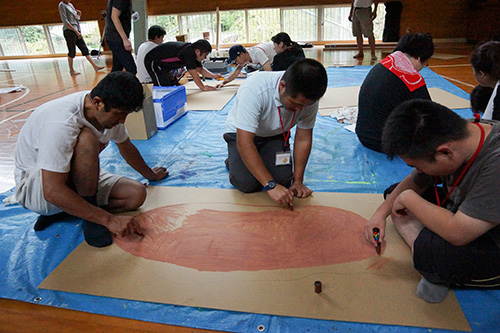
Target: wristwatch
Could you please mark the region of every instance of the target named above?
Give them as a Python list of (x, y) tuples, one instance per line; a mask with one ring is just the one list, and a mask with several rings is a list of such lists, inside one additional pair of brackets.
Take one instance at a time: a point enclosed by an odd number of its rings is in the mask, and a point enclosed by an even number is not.
[(264, 186), (262, 190), (266, 192), (275, 188), (276, 184), (276, 181), (272, 180), (270, 181), (265, 185), (267, 186)]

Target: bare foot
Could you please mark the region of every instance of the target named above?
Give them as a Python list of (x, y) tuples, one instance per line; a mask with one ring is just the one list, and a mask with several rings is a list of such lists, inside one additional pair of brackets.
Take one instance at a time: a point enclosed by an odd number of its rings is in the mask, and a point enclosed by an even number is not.
[(96, 72), (105, 68), (104, 66), (98, 66), (94, 67), (94, 68)]
[(70, 70), (70, 75), (79, 75), (80, 73), (81, 72), (71, 71)]
[(363, 58), (364, 56), (364, 54), (363, 53), (359, 53), (355, 55), (354, 54), (353, 58)]

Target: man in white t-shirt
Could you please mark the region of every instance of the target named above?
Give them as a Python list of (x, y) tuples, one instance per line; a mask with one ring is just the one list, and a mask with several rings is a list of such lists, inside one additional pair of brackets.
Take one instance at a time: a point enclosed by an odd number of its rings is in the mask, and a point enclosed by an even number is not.
[(166, 35), (166, 31), (162, 27), (157, 25), (152, 25), (148, 30), (148, 40), (140, 45), (137, 52), (137, 57), (136, 61), (137, 65), (137, 76), (141, 83), (152, 83), (153, 81), (150, 76), (145, 66), (144, 60), (147, 53), (155, 47), (163, 43), (164, 37)]
[(249, 48), (247, 50), (252, 60), (250, 63), (257, 64), (262, 64), (262, 67), (269, 71), (270, 69), (267, 67), (266, 62), (270, 66), (272, 65), (276, 52), (274, 48), (274, 44), (271, 40), (271, 42), (264, 42)]
[(112, 235), (123, 236), (135, 233), (142, 234), (142, 229), (131, 216), (116, 216), (111, 213), (135, 210), (142, 205), (146, 197), (146, 187), (138, 181), (106, 173), (99, 168), (99, 154), (110, 141), (114, 141), (126, 162), (147, 179), (152, 181), (164, 179), (169, 174), (164, 167), (150, 168), (145, 162), (136, 147), (131, 143), (124, 125), (125, 120), (129, 113), (140, 110), (144, 98), (142, 86), (134, 74), (127, 72), (113, 72), (105, 77), (90, 91), (78, 92), (43, 104), (34, 111), (20, 131), (14, 154), (16, 187), (15, 196), (19, 204), (28, 209), (41, 215), (33, 227), (38, 231), (62, 219), (66, 213), (83, 219), (83, 228), (85, 239), (92, 246), (101, 247), (109, 245), (113, 242)]
[[(228, 143), (228, 158), (225, 163), (229, 170), (229, 180), (238, 190), (247, 193), (263, 190), (276, 202), (287, 207), (293, 207), (293, 196), (303, 198), (308, 196), (313, 192), (303, 184), (304, 173), (312, 145), (312, 134), (318, 110), (318, 100), (324, 95), (327, 85), (327, 74), (322, 64), (312, 59), (303, 59), (295, 63), (284, 72), (262, 72), (254, 74), (244, 82), (238, 90), (233, 108), (229, 111), (225, 126), (224, 140)], [(295, 133), (293, 157), (291, 153), (289, 141), (291, 128), (297, 124), (297, 128)]]
[(237, 65), (236, 69), (223, 81), (222, 86), (234, 80), (240, 73), (244, 67), (248, 72), (256, 70), (272, 71), (272, 65), (274, 57), (276, 53), (273, 42), (265, 42), (247, 49), (241, 45), (233, 45), (229, 50), (229, 62), (238, 64)]

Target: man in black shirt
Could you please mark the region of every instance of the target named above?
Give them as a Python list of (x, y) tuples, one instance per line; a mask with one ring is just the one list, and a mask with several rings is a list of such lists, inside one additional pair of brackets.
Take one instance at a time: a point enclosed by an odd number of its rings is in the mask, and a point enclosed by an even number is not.
[(215, 87), (203, 84), (199, 76), (200, 73), (205, 77), (216, 79), (223, 77), (219, 74), (214, 74), (202, 66), (201, 61), (205, 60), (212, 49), (210, 43), (204, 39), (200, 39), (194, 43), (176, 42), (169, 42), (159, 45), (148, 52), (144, 60), (145, 66), (155, 86), (168, 86), (177, 85), (179, 80), (184, 72), (184, 67), (192, 75), (193, 80), (200, 89), (204, 91), (217, 89)]
[(113, 59), (112, 72), (125, 70), (136, 75), (137, 71), (135, 62), (131, 53), (132, 47), (129, 37), (131, 29), (131, 23), (132, 7), (131, 0), (108, 0), (105, 32), (106, 41), (113, 54)]

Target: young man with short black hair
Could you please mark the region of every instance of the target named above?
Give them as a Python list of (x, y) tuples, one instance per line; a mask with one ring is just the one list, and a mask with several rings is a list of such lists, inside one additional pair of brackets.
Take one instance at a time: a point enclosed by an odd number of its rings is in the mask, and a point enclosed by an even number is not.
[(153, 82), (146, 69), (144, 60), (146, 55), (154, 48), (159, 45), (163, 43), (164, 36), (166, 35), (166, 31), (162, 27), (157, 25), (152, 25), (148, 30), (148, 40), (140, 45), (137, 52), (137, 75), (141, 83), (151, 83)]
[(500, 123), (493, 121), (470, 122), (462, 118), (448, 108), (430, 101), (417, 99), (405, 102), (393, 111), (385, 125), (382, 138), (384, 152), (391, 158), (399, 156), (410, 166), (414, 167), (412, 173), (388, 191), (386, 199), (367, 223), (365, 229), (365, 238), (375, 246), (372, 228), (379, 228), (381, 239), (385, 236), (386, 218), (390, 216), (398, 232), (412, 250), (414, 265), (422, 276), (416, 293), (427, 302), (441, 302), (447, 295), (449, 286), (480, 287), (494, 287), (500, 285), (500, 178), (497, 173), (500, 168)]
[(176, 42), (168, 42), (157, 46), (148, 52), (144, 61), (147, 70), (155, 86), (169, 86), (178, 85), (178, 82), (186, 70), (191, 74), (196, 85), (203, 91), (215, 90), (215, 87), (208, 85), (204, 85), (199, 75), (210, 78), (218, 79), (223, 77), (219, 74), (215, 74), (203, 67), (201, 61), (205, 60), (212, 49), (210, 44), (207, 40), (201, 39), (194, 43)]
[(91, 246), (102, 247), (112, 244), (112, 234), (123, 236), (133, 233), (142, 233), (141, 227), (129, 216), (116, 216), (111, 213), (135, 210), (142, 205), (146, 197), (146, 189), (144, 185), (135, 180), (107, 173), (99, 168), (99, 154), (111, 140), (115, 142), (125, 161), (144, 177), (151, 181), (160, 180), (169, 175), (164, 167), (150, 168), (145, 162), (136, 147), (131, 143), (124, 125), (126, 118), (130, 113), (141, 109), (144, 97), (142, 86), (135, 76), (128, 72), (113, 72), (105, 77), (90, 91), (78, 92), (43, 104), (34, 111), (20, 131), (14, 154), (16, 187), (15, 197), (20, 205), (40, 215), (34, 227), (37, 232), (62, 219), (63, 212), (83, 219), (83, 227), (85, 239)]
[[(312, 134), (318, 110), (318, 100), (324, 95), (327, 85), (327, 74), (322, 64), (312, 59), (303, 59), (290, 66), (286, 72), (260, 72), (253, 75), (244, 82), (238, 90), (233, 108), (229, 111), (225, 127), (224, 139), (228, 146), (228, 158), (225, 163), (229, 170), (229, 180), (239, 190), (246, 193), (265, 190), (275, 202), (287, 207), (293, 205), (293, 196), (303, 198), (308, 196), (313, 192), (303, 184), (303, 177), (312, 146)], [(297, 124), (294, 142), (293, 159), (291, 154), (289, 141), (291, 128)]]

